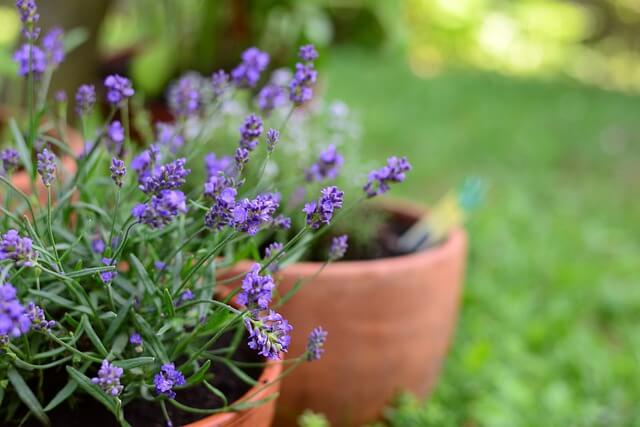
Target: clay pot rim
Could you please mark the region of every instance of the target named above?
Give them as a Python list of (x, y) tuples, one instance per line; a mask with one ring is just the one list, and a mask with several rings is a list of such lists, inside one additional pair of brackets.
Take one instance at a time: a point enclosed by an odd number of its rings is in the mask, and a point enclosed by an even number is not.
[[(274, 362), (267, 362), (263, 371), (257, 380), (257, 384), (250, 389), (241, 397), (234, 402), (248, 401), (252, 402), (264, 399), (269, 395), (279, 391), (273, 389), (274, 384), (266, 384), (276, 378), (282, 373), (282, 360)], [(227, 412), (215, 414), (206, 417), (188, 424), (184, 427), (211, 427), (220, 426), (226, 423), (230, 423), (241, 417), (244, 412), (252, 410), (252, 408), (236, 412)], [(264, 387), (260, 391), (256, 393), (256, 388)], [(268, 402), (265, 405), (272, 403)]]
[[(369, 271), (373, 270), (380, 271), (396, 270), (424, 264), (432, 264), (440, 262), (450, 256), (450, 254), (467, 241), (466, 231), (460, 226), (451, 231), (446, 241), (437, 246), (424, 250), (403, 255), (376, 259), (339, 261), (333, 262), (326, 266), (322, 273), (325, 278), (333, 276), (339, 277), (354, 274), (360, 275), (362, 271)], [(428, 208), (423, 205), (397, 198), (388, 198), (377, 203), (377, 206), (391, 214), (411, 220), (416, 221), (428, 212)], [(313, 261), (304, 261), (290, 264), (285, 266), (276, 274), (289, 274), (312, 275), (322, 266), (323, 262)], [(240, 260), (234, 267), (248, 270), (254, 261), (246, 260)]]

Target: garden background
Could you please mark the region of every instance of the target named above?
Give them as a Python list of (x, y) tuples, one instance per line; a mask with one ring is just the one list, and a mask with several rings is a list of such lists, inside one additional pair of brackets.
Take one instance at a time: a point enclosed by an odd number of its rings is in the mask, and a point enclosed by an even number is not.
[[(518, 1), (481, 0), (327, 1), (277, 1), (133, 0), (117, 2), (102, 0), (41, 1), (54, 12), (42, 16), (68, 27), (92, 24), (71, 34), (74, 42), (86, 42), (71, 58), (57, 86), (74, 88), (90, 74), (124, 67), (150, 101), (162, 98), (161, 88), (185, 69), (208, 71), (234, 63), (243, 47), (253, 43), (273, 53), (276, 62), (288, 63), (298, 42), (311, 41), (320, 46), (322, 85), (332, 99), (342, 99), (361, 118), (365, 158), (382, 161), (390, 154), (407, 155), (415, 169), (397, 193), (430, 204), (468, 176), (482, 177), (488, 189), (484, 203), (467, 222), (471, 240), (469, 267), (457, 334), (435, 393), (425, 403), (404, 395), (389, 409), (386, 422), (393, 426), (623, 426), (640, 424), (640, 335), (636, 332), (640, 317), (640, 192), (640, 3), (634, 0), (582, 1), (522, 0)], [(7, 0), (0, 10), (0, 68), (3, 97), (14, 97), (8, 78), (15, 72), (10, 56), (20, 26)], [(102, 47), (94, 68), (77, 69), (77, 57), (94, 45)]]

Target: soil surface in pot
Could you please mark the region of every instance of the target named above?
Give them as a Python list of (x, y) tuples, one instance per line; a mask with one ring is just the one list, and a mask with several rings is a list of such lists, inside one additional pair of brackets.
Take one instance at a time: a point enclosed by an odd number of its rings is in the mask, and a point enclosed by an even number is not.
[[(93, 399), (83, 393), (79, 393), (49, 413), (53, 427), (119, 427), (113, 415)], [(209, 372), (214, 376), (209, 381), (213, 386), (223, 391), (229, 402), (234, 402), (245, 394), (252, 386), (240, 380), (224, 363), (213, 362)], [(159, 404), (142, 400), (129, 403), (125, 408), (125, 418), (134, 427), (166, 427)], [(177, 390), (176, 400), (186, 405), (199, 408), (215, 409), (223, 406), (223, 402), (203, 386), (199, 386), (183, 390)], [(45, 399), (40, 401), (48, 402), (66, 383), (68, 379), (65, 371), (60, 371), (58, 375), (50, 375), (45, 378)], [(182, 426), (206, 417), (206, 415), (193, 414), (178, 410), (168, 402), (166, 406), (175, 427)], [(249, 362), (254, 363), (263, 361), (255, 351), (247, 347), (245, 336), (232, 359), (242, 362)], [(227, 347), (232, 339), (232, 333), (227, 333), (220, 338), (212, 350)], [(262, 367), (242, 369), (245, 373), (255, 380), (261, 375)], [(42, 427), (35, 418), (31, 417), (23, 426), (28, 427)], [(92, 377), (95, 372), (90, 372), (87, 376)]]

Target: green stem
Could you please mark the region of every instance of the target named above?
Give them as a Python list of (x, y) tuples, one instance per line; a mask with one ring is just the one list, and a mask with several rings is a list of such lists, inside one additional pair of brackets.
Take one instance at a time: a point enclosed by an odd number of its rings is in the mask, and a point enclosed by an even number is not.
[(47, 185), (47, 223), (49, 236), (51, 243), (55, 259), (59, 269), (62, 273), (64, 271), (57, 251), (55, 239), (53, 233), (51, 217), (51, 187)]

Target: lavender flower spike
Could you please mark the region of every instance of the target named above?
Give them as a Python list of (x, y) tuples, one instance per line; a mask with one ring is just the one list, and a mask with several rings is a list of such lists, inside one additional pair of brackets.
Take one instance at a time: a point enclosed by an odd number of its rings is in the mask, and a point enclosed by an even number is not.
[(316, 162), (309, 168), (305, 172), (305, 179), (309, 182), (320, 182), (329, 179), (336, 179), (344, 161), (343, 156), (337, 152), (335, 145), (331, 144), (325, 150), (321, 152)]
[(171, 222), (178, 214), (187, 212), (186, 199), (185, 195), (181, 191), (171, 190), (163, 190), (158, 194), (152, 196), (151, 201), (146, 204), (139, 204), (132, 209), (132, 215), (140, 223), (148, 224), (151, 228), (162, 228)]
[(411, 166), (406, 157), (399, 158), (394, 156), (387, 159), (387, 165), (377, 170), (370, 172), (368, 180), (363, 189), (369, 198), (386, 193), (390, 188), (390, 183), (399, 183), (405, 181), (406, 173), (411, 170)]
[(275, 147), (279, 140), (280, 136), (280, 132), (276, 129), (270, 128), (267, 132), (266, 136), (267, 144), (267, 149), (270, 154), (274, 151)]
[(126, 169), (124, 161), (117, 158), (113, 156), (110, 169), (111, 174), (111, 178), (116, 185), (121, 188), (123, 184), (123, 180), (126, 174)]
[(27, 237), (20, 237), (19, 233), (14, 229), (9, 229), (0, 239), (0, 260), (8, 259), (14, 261), (16, 266), (19, 267), (25, 266), (30, 267), (34, 265), (37, 259), (37, 254), (32, 246), (32, 240)]
[(26, 310), (26, 314), (30, 321), (32, 325), (32, 329), (37, 331), (44, 330), (49, 330), (55, 326), (56, 322), (52, 320), (47, 321), (45, 317), (44, 310), (33, 302), (29, 302)]
[(251, 47), (243, 52), (242, 57), (242, 61), (231, 73), (231, 77), (234, 83), (238, 87), (246, 87), (251, 88), (255, 87), (260, 78), (261, 74), (267, 67), (270, 59), (268, 54), (254, 47)]
[(280, 353), (287, 352), (290, 341), (290, 333), (293, 328), (280, 314), (270, 309), (267, 313), (253, 312), (252, 318), (245, 318), (245, 326), (250, 334), (248, 344), (251, 349), (258, 350), (259, 353), (269, 359), (276, 360), (280, 358)]
[(335, 261), (343, 258), (348, 248), (348, 235), (338, 236), (333, 238), (329, 251), (328, 257), (330, 261)]
[(36, 40), (40, 33), (40, 28), (36, 26), (40, 17), (35, 0), (17, 0), (16, 4), (23, 26), (22, 32), (26, 39), (31, 40)]
[(306, 221), (308, 226), (313, 229), (318, 229), (324, 224), (329, 224), (335, 211), (336, 210), (342, 207), (344, 193), (335, 186), (331, 186), (321, 190), (321, 197), (316, 201), (309, 202), (304, 206), (303, 210), (306, 214)]
[(306, 45), (304, 45), (300, 47), (298, 56), (302, 60), (307, 62), (311, 62), (315, 61), (318, 57), (319, 56), (317, 51), (314, 45), (310, 44)]
[(52, 29), (43, 37), (42, 44), (46, 58), (46, 62), (49, 67), (56, 68), (63, 62), (65, 55), (63, 40), (64, 33), (62, 29), (57, 27)]
[(46, 70), (46, 57), (44, 52), (39, 47), (34, 45), (25, 44), (16, 50), (13, 56), (13, 60), (17, 63), (19, 67), (18, 74), (21, 76), (26, 76), (33, 73), (36, 78), (40, 77)]
[(2, 169), (0, 170), (0, 174), (8, 175), (12, 172), (18, 167), (19, 163), (19, 154), (15, 149), (9, 148), (4, 150), (0, 151), (0, 162)]
[(328, 333), (321, 327), (315, 327), (311, 332), (309, 336), (306, 349), (307, 359), (309, 361), (314, 361), (319, 360), (324, 352), (324, 345), (326, 341)]
[(56, 168), (56, 159), (53, 153), (51, 153), (46, 147), (41, 152), (37, 154), (37, 172), (41, 175), (42, 181), (45, 186), (49, 187), (55, 178)]
[(138, 332), (135, 332), (131, 334), (129, 339), (129, 343), (134, 346), (134, 350), (138, 353), (144, 352), (143, 351), (143, 340), (141, 336)]
[(7, 335), (17, 337), (29, 331), (32, 322), (26, 314), (25, 308), (21, 305), (16, 296), (16, 289), (10, 283), (6, 283), (0, 286), (0, 336)]
[(169, 363), (162, 365), (160, 372), (154, 376), (154, 384), (157, 393), (166, 395), (170, 399), (174, 399), (176, 395), (175, 391), (173, 389), (174, 387), (184, 385), (186, 381), (182, 373), (176, 369), (174, 363)]
[(241, 137), (240, 144), (239, 142), (240, 147), (244, 148), (250, 151), (254, 150), (258, 142), (258, 138), (259, 138), (263, 131), (263, 124), (262, 119), (258, 116), (254, 114), (250, 114), (250, 115), (246, 117), (244, 122), (242, 126), (239, 130)]
[(76, 113), (82, 116), (90, 114), (93, 107), (96, 101), (96, 96), (95, 87), (92, 85), (81, 85), (78, 89), (75, 96), (76, 104)]
[(272, 296), (272, 291), (275, 287), (275, 284), (271, 276), (267, 275), (263, 276), (259, 274), (261, 268), (260, 264), (255, 263), (252, 267), (251, 271), (244, 277), (242, 284), (242, 289), (237, 298), (238, 303), (245, 306), (250, 309), (267, 309), (270, 303)]
[(117, 74), (107, 76), (104, 82), (104, 84), (107, 90), (107, 99), (110, 104), (114, 105), (118, 105), (125, 100), (133, 96), (135, 93), (130, 80)]
[(92, 383), (97, 385), (108, 394), (114, 397), (118, 396), (122, 392), (124, 387), (120, 382), (120, 380), (124, 372), (123, 368), (118, 367), (112, 364), (106, 359), (102, 361), (100, 370), (98, 372), (98, 376), (91, 379)]

